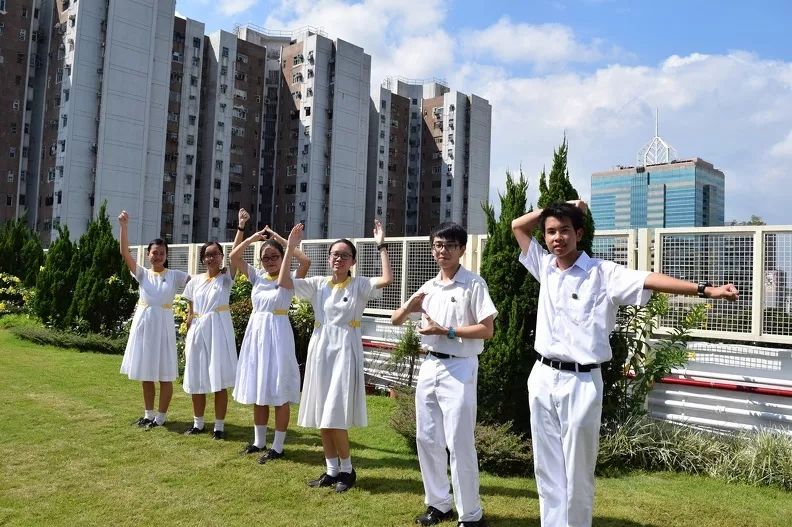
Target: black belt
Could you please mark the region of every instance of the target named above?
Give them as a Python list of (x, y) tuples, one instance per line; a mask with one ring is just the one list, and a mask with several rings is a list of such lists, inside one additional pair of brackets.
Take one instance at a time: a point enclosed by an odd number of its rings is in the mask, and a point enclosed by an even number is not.
[(537, 361), (558, 370), (582, 372), (590, 372), (591, 370), (600, 368), (600, 364), (579, 364), (575, 362), (566, 362), (549, 359), (537, 353)]
[(452, 355), (441, 353), (436, 352), (432, 351), (428, 351), (426, 356), (430, 355), (440, 359), (444, 359), (459, 358), (459, 357)]

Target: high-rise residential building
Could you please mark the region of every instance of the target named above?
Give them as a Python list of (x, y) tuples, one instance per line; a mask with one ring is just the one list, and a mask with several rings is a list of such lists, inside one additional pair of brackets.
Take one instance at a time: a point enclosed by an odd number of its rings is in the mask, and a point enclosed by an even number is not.
[(5, 121), (0, 128), (0, 223), (23, 215), (25, 208), (29, 206), (27, 186), (29, 182), (30, 164), (38, 159), (37, 150), (31, 150), (31, 128), (35, 123), (33, 116), (33, 95), (35, 83), (41, 74), (37, 48), (39, 39), (40, 9), (38, 0), (1, 0), (0, 5), (0, 107)]
[(612, 170), (594, 173), (591, 179), (591, 209), (597, 229), (685, 227), (720, 226), (724, 224), (724, 209), (725, 175), (710, 163), (698, 158), (676, 160), (673, 149), (656, 134), (653, 140), (640, 151), (637, 166), (618, 166)]
[(388, 233), (395, 235), (427, 235), (433, 227), (444, 221), (452, 221), (462, 224), (472, 233), (484, 233), (486, 228), (481, 202), (488, 201), (491, 127), (491, 106), (484, 98), (455, 91), (438, 81), (425, 83), (388, 78), (380, 88), (379, 99), (371, 108), (367, 197), (367, 216), (380, 218), (385, 224)]

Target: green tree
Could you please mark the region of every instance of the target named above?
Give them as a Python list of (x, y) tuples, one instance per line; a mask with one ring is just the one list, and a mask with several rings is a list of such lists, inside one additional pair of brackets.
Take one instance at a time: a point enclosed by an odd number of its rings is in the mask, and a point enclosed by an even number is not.
[(57, 227), (58, 235), (55, 241), (51, 244), (46, 256), (44, 267), (38, 275), (36, 282), (36, 292), (33, 303), (33, 308), (36, 314), (47, 324), (60, 328), (64, 328), (67, 313), (71, 303), (76, 279), (71, 265), (76, 249), (70, 239), (68, 227)]
[(72, 271), (77, 278), (73, 297), (68, 316), (69, 323), (90, 332), (114, 334), (120, 331), (123, 323), (132, 314), (136, 300), (136, 295), (132, 286), (132, 279), (123, 261), (119, 248), (106, 212), (106, 203), (102, 203), (97, 218), (89, 223), (88, 228), (79, 241), (76, 256), (72, 262)]
[[(572, 186), (567, 165), (568, 157), (568, 144), (565, 136), (562, 143), (554, 152), (552, 169), (548, 178), (543, 168), (539, 180), (539, 190), (538, 207), (543, 208), (554, 202), (562, 202), (579, 199), (579, 195), (576, 189)], [(584, 222), (584, 235), (577, 247), (591, 255), (594, 232), (594, 221), (590, 210), (588, 210)], [(545, 247), (545, 243), (541, 233), (537, 233), (537, 240)]]
[(478, 389), (479, 410), (482, 420), (493, 422), (513, 421), (517, 431), (527, 431), (530, 427), (530, 415), (527, 403), (528, 398), (526, 382), (534, 359), (533, 344), (539, 286), (518, 260), (519, 247), (511, 229), (511, 221), (526, 212), (527, 181), (521, 172), (517, 181), (507, 172), (505, 194), (500, 194), (501, 212), (497, 218), (493, 206), (488, 203), (482, 205), (486, 216), (488, 237), (482, 257), (481, 275), (488, 283), (490, 296), (500, 312), (494, 321), (494, 336), (486, 341), (484, 351), (480, 358)]
[(0, 272), (4, 272), (20, 278), (23, 284), (28, 287), (34, 286), (41, 266), (44, 260), (44, 253), (38, 235), (28, 227), (23, 218), (7, 221), (0, 229)]

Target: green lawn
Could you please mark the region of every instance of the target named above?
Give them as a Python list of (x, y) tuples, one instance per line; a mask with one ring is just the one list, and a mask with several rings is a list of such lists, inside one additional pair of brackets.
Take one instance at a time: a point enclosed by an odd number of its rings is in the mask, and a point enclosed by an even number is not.
[[(216, 442), (206, 436), (186, 437), (180, 434), (192, 421), (189, 400), (178, 386), (166, 428), (145, 432), (129, 424), (141, 414), (140, 386), (118, 374), (121, 357), (42, 347), (17, 340), (6, 331), (0, 332), (0, 525), (155, 525), (372, 526), (409, 525), (424, 508), (418, 462), (386, 422), (393, 402), (383, 397), (370, 397), (368, 402), (371, 427), (352, 430), (353, 460), (358, 470), (358, 486), (345, 495), (309, 488), (304, 483), (322, 472), (324, 460), (316, 431), (294, 428), (287, 439), (287, 459), (260, 467), (253, 457), (242, 458), (237, 453), (252, 436), (251, 409), (232, 403), (226, 422), (228, 441)], [(598, 479), (594, 526), (789, 526), (792, 522), (792, 495), (776, 489), (732, 485), (704, 478), (669, 474), (638, 473), (623, 477)], [(538, 526), (538, 504), (534, 480), (525, 478), (503, 478), (482, 474), (481, 492), (486, 514), (492, 526)]]

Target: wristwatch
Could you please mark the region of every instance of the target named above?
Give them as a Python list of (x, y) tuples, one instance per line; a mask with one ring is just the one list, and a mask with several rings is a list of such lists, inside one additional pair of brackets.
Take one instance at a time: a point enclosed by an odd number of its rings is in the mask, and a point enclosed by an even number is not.
[(452, 327), (448, 329), (447, 338), (450, 339), (455, 339), (457, 338), (456, 329)]
[(709, 287), (713, 287), (711, 283), (707, 282), (699, 282), (697, 286), (697, 293), (698, 297), (702, 298), (706, 298), (705, 292), (705, 288)]

